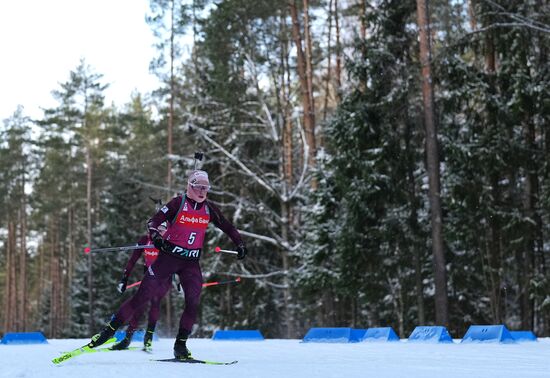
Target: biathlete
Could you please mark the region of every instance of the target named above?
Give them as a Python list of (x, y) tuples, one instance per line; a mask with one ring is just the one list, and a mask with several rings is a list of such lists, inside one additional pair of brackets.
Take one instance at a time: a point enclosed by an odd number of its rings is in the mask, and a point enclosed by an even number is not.
[[(168, 280), (163, 283), (163, 290), (160, 291), (159, 294), (151, 298), (148, 316), (148, 322), (143, 341), (144, 343), (144, 350), (148, 351), (152, 351), (152, 340), (156, 325), (159, 318), (161, 301), (165, 294), (170, 290), (172, 280)], [(154, 248), (135, 249), (126, 266), (121, 279), (117, 286), (117, 290), (121, 293), (125, 292), (129, 277), (138, 259), (143, 255), (144, 267), (144, 273), (146, 274), (148, 269), (158, 257), (159, 251), (155, 246)], [(118, 343), (111, 347), (112, 350), (123, 350), (128, 348), (132, 340), (133, 335), (139, 324), (139, 321), (146, 308), (146, 302), (140, 310), (136, 311), (130, 320), (127, 328), (125, 337)], [(137, 245), (151, 245), (152, 241), (148, 233), (138, 240)], [(166, 223), (159, 225), (158, 230), (161, 236), (166, 232)]]
[[(136, 294), (123, 303), (111, 320), (101, 332), (93, 336), (87, 347), (95, 348), (113, 337), (116, 330), (131, 319), (134, 314), (146, 303), (163, 292), (166, 282), (170, 280), (173, 274), (178, 274), (185, 296), (185, 308), (180, 319), (179, 328), (174, 345), (174, 356), (178, 359), (192, 358), (186, 344), (197, 315), (203, 281), (199, 262), (208, 224), (212, 223), (230, 237), (236, 247), (238, 260), (246, 257), (247, 250), (239, 232), (222, 214), (218, 207), (206, 199), (210, 187), (208, 175), (204, 170), (195, 170), (189, 176), (186, 194), (174, 197), (149, 220), (148, 227), (151, 239), (160, 252), (158, 258), (148, 269)], [(168, 226), (166, 233), (162, 237), (158, 228), (163, 222), (167, 222)]]

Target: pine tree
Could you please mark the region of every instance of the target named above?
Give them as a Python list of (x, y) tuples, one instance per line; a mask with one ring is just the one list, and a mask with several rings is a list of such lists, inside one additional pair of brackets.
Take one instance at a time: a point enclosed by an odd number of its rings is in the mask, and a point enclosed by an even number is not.
[(450, 263), (456, 271), (450, 278), (454, 298), (451, 313), (457, 317), (453, 322), (463, 329), (473, 323), (505, 323), (511, 328), (534, 329), (544, 333), (547, 311), (543, 309), (545, 301), (539, 290), (547, 285), (544, 260), (541, 253), (543, 209), (537, 204), (541, 197), (541, 179), (545, 181), (545, 171), (536, 163), (543, 160), (543, 146), (536, 136), (544, 133), (540, 120), (546, 110), (534, 104), (543, 103), (537, 83), (548, 82), (547, 71), (540, 68), (540, 40), (546, 37), (532, 30), (527, 23), (509, 26), (510, 16), (524, 21), (537, 19), (537, 12), (532, 6), (510, 3), (505, 8), (495, 2), (475, 2), (470, 11), (472, 29), (470, 34), (461, 29), (464, 24), (456, 23), (459, 33), (446, 36), (448, 47), (442, 51), (436, 62), (441, 87), (445, 89), (445, 94), (438, 99), (441, 109), (446, 155), (445, 190), (452, 199), (448, 204), (449, 225), (447, 229), (452, 255)]
[[(107, 114), (103, 104), (105, 85), (100, 82), (102, 76), (96, 73), (82, 60), (78, 67), (70, 73), (69, 81), (61, 84), (59, 89), (53, 92), (59, 107), (45, 110), (45, 119), (41, 122), (45, 137), (42, 144), (44, 153), (42, 170), (36, 187), (44, 189), (36, 199), (37, 211), (43, 215), (44, 226), (48, 229), (44, 239), (48, 241), (53, 316), (60, 321), (52, 328), (56, 336), (61, 328), (66, 329), (62, 321), (72, 315), (79, 316), (87, 313), (88, 333), (94, 332), (95, 324), (95, 292), (100, 290), (102, 283), (98, 276), (102, 271), (100, 267), (96, 267), (91, 255), (84, 257), (81, 251), (92, 243), (94, 230), (99, 224), (101, 214), (97, 206), (98, 198), (103, 180), (101, 162), (105, 155), (102, 143), (105, 139), (105, 125), (107, 121)], [(87, 307), (86, 311), (79, 307), (64, 303), (68, 286), (87, 295)], [(86, 285), (67, 281), (69, 277), (80, 281), (84, 275), (87, 281)], [(69, 266), (74, 272), (62, 269), (65, 261), (69, 261)], [(63, 309), (72, 309), (72, 314), (60, 314)], [(76, 299), (79, 295), (74, 295), (70, 299)], [(71, 162), (67, 168), (66, 161)]]
[(4, 128), (0, 130), (0, 138), (3, 142), (0, 146), (0, 208), (2, 209), (0, 217), (0, 227), (6, 229), (7, 233), (3, 239), (3, 251), (2, 255), (5, 269), (0, 277), (2, 283), (5, 283), (2, 297), (4, 298), (2, 316), (3, 329), (7, 331), (25, 331), (29, 326), (29, 312), (28, 281), (31, 281), (28, 272), (30, 257), (26, 241), (28, 234), (27, 220), (28, 214), (28, 196), (25, 189), (28, 184), (32, 184), (33, 169), (32, 146), (29, 142), (30, 138), (30, 119), (24, 115), (23, 110), (20, 106), (12, 116), (4, 122)]
[[(415, 37), (406, 26), (415, 16), (415, 2), (384, 1), (365, 15), (367, 25), (377, 25), (367, 40), (357, 40), (353, 58), (348, 61), (347, 68), (353, 77), (354, 90), (344, 98), (326, 129), (327, 150), (319, 171), (319, 190), (311, 198), (305, 271), (298, 278), (303, 286), (305, 295), (324, 298), (312, 305), (313, 313), (318, 313), (321, 307), (327, 315), (321, 316), (320, 322), (343, 326), (367, 326), (396, 325), (402, 334), (411, 328), (424, 300), (413, 288), (426, 277), (427, 261), (425, 240), (426, 220), (422, 215), (425, 211), (425, 196), (420, 187), (420, 181), (425, 173), (420, 163), (419, 146), (423, 134), (416, 128), (419, 118), (419, 93), (418, 72), (415, 68)], [(316, 316), (309, 315), (308, 322), (316, 323)]]

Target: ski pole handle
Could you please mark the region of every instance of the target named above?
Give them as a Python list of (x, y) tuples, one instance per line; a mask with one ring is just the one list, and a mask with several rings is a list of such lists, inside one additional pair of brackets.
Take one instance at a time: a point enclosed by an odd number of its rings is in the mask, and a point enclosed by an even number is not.
[(139, 249), (152, 248), (157, 248), (153, 245), (133, 245), (131, 246), (110, 247), (104, 248), (97, 248), (91, 249), (88, 247), (85, 248), (84, 251), (87, 254), (93, 252), (98, 252), (119, 251), (123, 251)]
[(238, 253), (237, 251), (221, 249), (218, 245), (216, 248), (215, 246), (215, 252), (220, 253), (220, 252), (223, 253), (233, 254), (238, 255)]

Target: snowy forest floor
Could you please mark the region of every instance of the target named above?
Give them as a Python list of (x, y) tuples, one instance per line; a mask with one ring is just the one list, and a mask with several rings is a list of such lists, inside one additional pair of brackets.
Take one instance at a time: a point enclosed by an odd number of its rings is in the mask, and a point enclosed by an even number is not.
[[(161, 339), (153, 344), (154, 352), (150, 354), (139, 351), (127, 351), (87, 354), (76, 357), (57, 366), (52, 364), (51, 359), (59, 356), (60, 352), (74, 349), (86, 343), (88, 339), (53, 339), (48, 344), (32, 345), (0, 345), (0, 378), (25, 377), (70, 378), (101, 377), (131, 378), (150, 377), (243, 378), (260, 377), (264, 378), (317, 377), (408, 377), (508, 377), (521, 378), (550, 376), (550, 337), (535, 342), (512, 344), (460, 344), (458, 339), (452, 344), (409, 343), (405, 340), (391, 343), (303, 343), (299, 340), (231, 341), (213, 341), (209, 339), (190, 339), (188, 345), (195, 358), (219, 361), (239, 360), (236, 365), (220, 366), (155, 362), (150, 359), (172, 358), (173, 339)], [(132, 346), (141, 346), (141, 343), (135, 342)]]

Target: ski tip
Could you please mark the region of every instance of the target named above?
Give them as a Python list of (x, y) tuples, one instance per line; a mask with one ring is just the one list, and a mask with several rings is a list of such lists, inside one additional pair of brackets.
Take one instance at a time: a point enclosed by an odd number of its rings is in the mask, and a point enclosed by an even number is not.
[(91, 249), (90, 247), (86, 247), (84, 250), (85, 255), (86, 254), (90, 253)]
[(222, 249), (218, 246), (215, 247), (215, 252), (220, 252), (221, 250)]
[(52, 359), (52, 363), (55, 365), (58, 365), (64, 361), (69, 359), (72, 357), (71, 353), (64, 353), (62, 356)]

